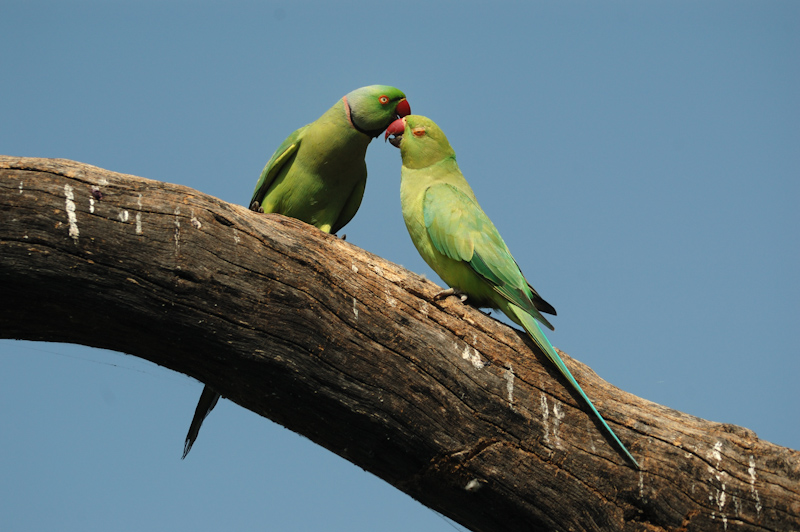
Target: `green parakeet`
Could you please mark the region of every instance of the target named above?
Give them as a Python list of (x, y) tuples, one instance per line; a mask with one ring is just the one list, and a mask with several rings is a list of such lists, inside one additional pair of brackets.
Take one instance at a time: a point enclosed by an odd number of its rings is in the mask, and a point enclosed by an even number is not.
[(255, 211), (279, 213), (299, 219), (329, 233), (335, 233), (350, 221), (358, 209), (365, 189), (367, 174), (365, 159), (366, 150), (372, 139), (380, 135), (396, 117), (409, 115), (410, 108), (404, 94), (392, 86), (374, 85), (351, 91), (314, 122), (295, 131), (280, 145), (266, 165), (255, 188), (250, 207)]
[[(296, 218), (329, 233), (335, 233), (352, 219), (360, 205), (366, 185), (367, 173), (365, 158), (367, 148), (372, 139), (380, 135), (392, 121), (410, 113), (410, 107), (403, 92), (393, 86), (373, 85), (354, 90), (343, 97), (317, 120), (296, 130), (283, 141), (266, 164), (256, 185), (250, 204), (251, 209), (260, 212), (277, 213)], [(202, 393), (185, 441), (183, 459), (188, 454), (206, 417), (215, 406), (220, 395), (206, 385)]]
[(552, 330), (552, 326), (541, 313), (555, 314), (553, 307), (543, 300), (527, 281), (496, 228), (479, 205), (473, 192), (457, 165), (455, 153), (441, 129), (427, 117), (409, 115), (394, 122), (387, 128), (385, 137), (401, 150), (402, 163), (401, 180), (401, 201), (403, 217), (412, 240), (425, 262), (456, 292), (467, 296), (474, 305), (499, 309), (527, 332), (534, 342), (569, 382), (632, 464), (639, 470), (640, 466), (597, 410), (541, 330), (537, 321)]

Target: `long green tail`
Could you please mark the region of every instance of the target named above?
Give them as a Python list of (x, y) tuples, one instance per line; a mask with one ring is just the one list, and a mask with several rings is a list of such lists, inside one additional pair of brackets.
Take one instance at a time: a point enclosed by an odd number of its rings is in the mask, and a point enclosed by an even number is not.
[(627, 457), (637, 470), (641, 470), (640, 466), (636, 460), (610, 427), (585, 393), (544, 334), (538, 324), (532, 316), (514, 305), (508, 305), (510, 311), (514, 312), (513, 318), (521, 324), (529, 335), (537, 345), (556, 366), (563, 375), (580, 395), (611, 437), (615, 441), (619, 448)]

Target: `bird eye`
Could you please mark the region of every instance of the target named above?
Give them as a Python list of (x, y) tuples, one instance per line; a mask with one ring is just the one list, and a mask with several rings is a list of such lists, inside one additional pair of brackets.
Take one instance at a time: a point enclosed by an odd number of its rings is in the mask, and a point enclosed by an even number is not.
[(384, 95), (381, 95), (379, 98), (379, 102), (383, 105), (387, 104), (390, 100), (388, 96)]
[(426, 132), (426, 131), (424, 127), (420, 127), (416, 128), (412, 128), (412, 134), (417, 137), (425, 136)]

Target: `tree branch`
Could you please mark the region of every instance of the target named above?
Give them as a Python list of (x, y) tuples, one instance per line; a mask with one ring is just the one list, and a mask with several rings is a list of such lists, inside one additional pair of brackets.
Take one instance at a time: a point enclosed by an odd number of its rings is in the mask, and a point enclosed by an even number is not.
[(565, 360), (613, 428), (645, 468), (641, 474), (630, 468), (571, 394), (561, 378), (523, 334), (454, 299), (431, 300), (440, 287), (404, 269), (301, 222), (276, 215), (258, 214), (185, 187), (120, 174), (68, 160), (0, 157), (0, 324), (3, 338), (70, 342), (133, 354), (201, 380), (235, 402), (313, 440), (474, 531), (531, 530), (800, 530), (800, 453), (762, 441), (748, 429), (702, 420), (635, 397), (606, 383), (585, 366), (564, 355)]

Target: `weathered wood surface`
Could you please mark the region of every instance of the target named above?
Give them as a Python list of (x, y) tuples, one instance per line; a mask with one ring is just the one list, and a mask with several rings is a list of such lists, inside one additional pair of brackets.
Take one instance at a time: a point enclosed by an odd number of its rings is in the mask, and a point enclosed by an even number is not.
[(134, 354), (208, 383), (226, 397), (315, 441), (474, 531), (563, 530), (800, 530), (800, 453), (762, 441), (745, 428), (706, 421), (632, 396), (599, 379), (589, 368), (565, 356), (568, 365), (645, 471), (630, 468), (547, 362), (525, 336), (453, 298), (432, 301), (439, 286), (337, 238), (284, 216), (257, 214), (186, 187), (125, 175), (70, 161), (0, 156), (0, 337), (71, 342)]

